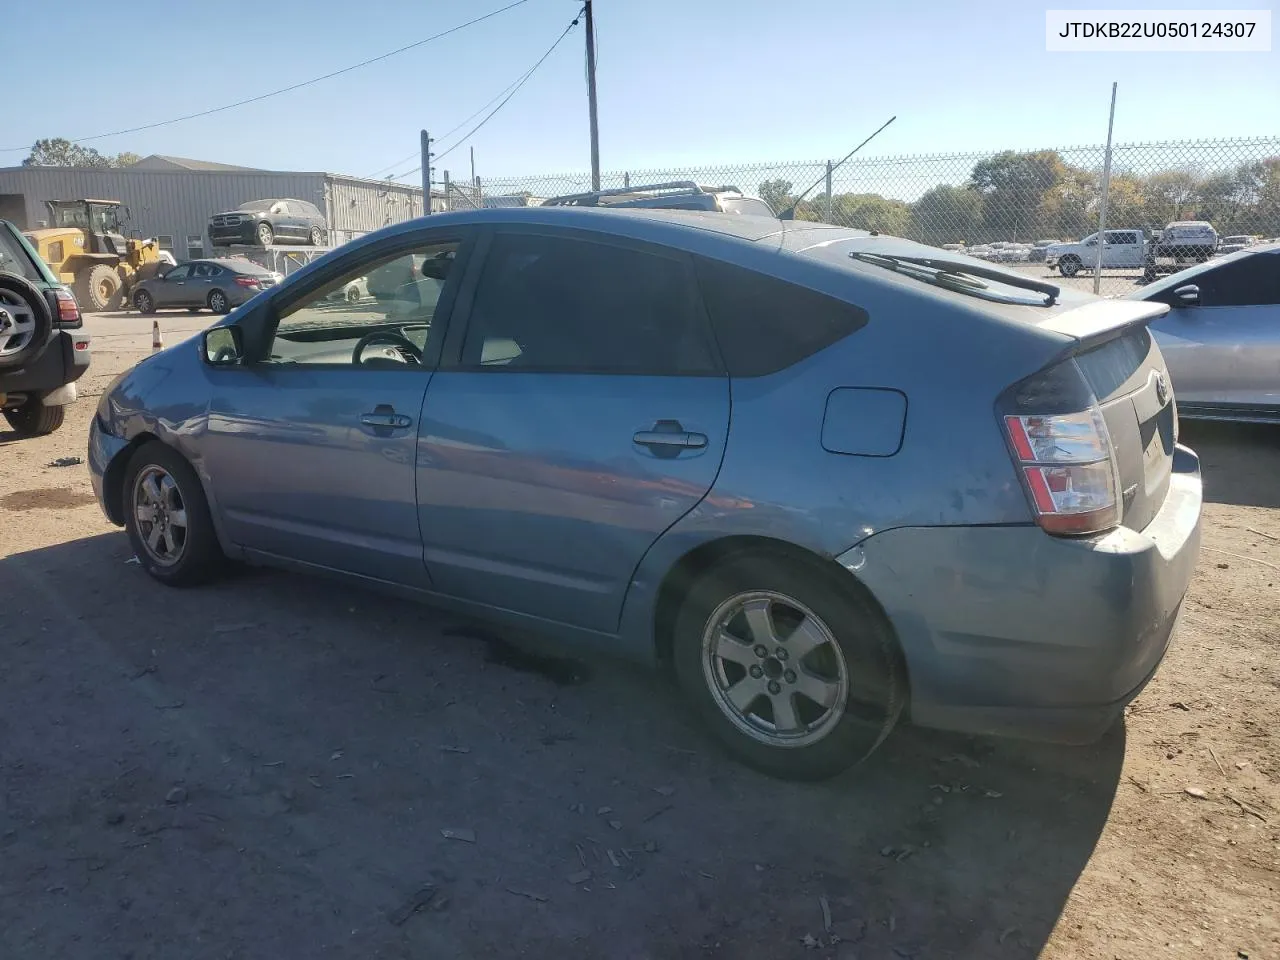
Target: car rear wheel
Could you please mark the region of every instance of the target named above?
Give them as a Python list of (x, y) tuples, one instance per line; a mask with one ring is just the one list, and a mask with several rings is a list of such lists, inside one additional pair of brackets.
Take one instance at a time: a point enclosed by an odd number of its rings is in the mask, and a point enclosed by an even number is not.
[(207, 304), (210, 310), (216, 314), (224, 314), (228, 312), (229, 308), (229, 302), (225, 293), (220, 290), (214, 290), (209, 293), (207, 300)]
[(310, 244), (313, 246), (320, 246), (324, 244), (325, 238), (324, 232), (318, 227), (312, 227), (310, 231)]
[(762, 772), (786, 779), (814, 780), (832, 776), (867, 757), (890, 733), (906, 702), (906, 677), (892, 633), (879, 611), (856, 583), (815, 566), (760, 553), (738, 554), (715, 567), (693, 586), (676, 619), (673, 652), (677, 678), (694, 708), (734, 756)]
[(256, 231), (256, 235), (259, 245), (266, 247), (271, 245), (274, 241), (274, 231), (269, 223), (264, 222), (259, 224)]
[(141, 314), (151, 314), (156, 312), (156, 305), (153, 296), (146, 289), (135, 292), (133, 299), (134, 306)]
[(145, 570), (158, 581), (173, 586), (187, 586), (207, 582), (219, 573), (224, 560), (214, 529), (207, 500), (195, 472), (180, 454), (157, 440), (143, 445), (133, 455), (126, 470), (123, 511), (126, 529), (136, 556)]
[(348, 303), (356, 303), (360, 301), (361, 297), (359, 289), (353, 285), (347, 289), (345, 296)]
[(20, 407), (4, 411), (4, 416), (15, 432), (24, 437), (39, 436), (51, 434), (61, 427), (65, 418), (65, 409), (62, 405), (46, 406), (38, 400), (29, 400)]
[(1082, 263), (1080, 259), (1072, 254), (1064, 257), (1060, 260), (1058, 265), (1061, 275), (1068, 278), (1076, 276), (1082, 267)]

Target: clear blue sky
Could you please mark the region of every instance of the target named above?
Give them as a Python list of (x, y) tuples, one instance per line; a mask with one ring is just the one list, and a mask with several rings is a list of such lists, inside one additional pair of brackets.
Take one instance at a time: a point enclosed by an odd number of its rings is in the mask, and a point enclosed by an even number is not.
[[(1104, 141), (1110, 82), (1120, 81), (1116, 141), (1280, 135), (1280, 54), (1049, 54), (1044, 49), (1044, 9), (1102, 7), (1101, 1), (919, 0), (882, 3), (830, 0), (596, 0), (602, 167), (611, 170), (839, 157), (892, 113), (899, 118), (866, 153), (870, 155), (1071, 145)], [(49, 136), (81, 137), (192, 112), (274, 89), (382, 53), (502, 6), (509, 0), (243, 0), (130, 8), (86, 0), (15, 2), (5, 14), (5, 64), (14, 78), (0, 125), (0, 148)], [(88, 143), (104, 152), (161, 153), (270, 168), (371, 175), (414, 151), (421, 126), (442, 134), (494, 97), (540, 57), (578, 10), (577, 0), (531, 0), (506, 14), (373, 66), (226, 113)], [(582, 25), (473, 140), (480, 176), (575, 172), (589, 167)], [(1124, 8), (1274, 8), (1273, 0), (1129, 2)], [(465, 144), (439, 164), (464, 177), (469, 163)], [(0, 166), (20, 163), (21, 152), (0, 154)]]

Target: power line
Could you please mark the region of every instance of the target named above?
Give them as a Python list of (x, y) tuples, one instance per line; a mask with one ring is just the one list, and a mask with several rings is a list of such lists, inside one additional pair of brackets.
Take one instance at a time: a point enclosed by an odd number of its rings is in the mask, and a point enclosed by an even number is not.
[[(178, 117), (105, 133), (73, 139), (71, 143), (82, 143), (152, 129), (218, 113), (238, 107), (258, 102), (321, 82), (388, 59), (479, 23), (526, 3), (529, 0), (515, 0), (505, 6), (439, 33), (380, 55), (340, 69), (266, 93), (231, 103)], [(16, 152), (31, 149), (29, 145), (20, 147), (0, 148), (0, 152)]]
[[(434, 157), (437, 162), (464, 143), (477, 132), (495, 115), (505, 106), (542, 65), (579, 22), (582, 14), (582, 10), (568, 25), (559, 37), (515, 84), (496, 106), (475, 126), (450, 147)], [(399, 179), (421, 171), (421, 164), (417, 167), (392, 179)], [(452, 129), (450, 133), (455, 131), (470, 119)]]

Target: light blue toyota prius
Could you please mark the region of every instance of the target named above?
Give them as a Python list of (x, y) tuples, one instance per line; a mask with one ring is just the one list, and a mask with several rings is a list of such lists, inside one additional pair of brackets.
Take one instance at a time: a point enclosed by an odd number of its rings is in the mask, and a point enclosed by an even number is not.
[[(1202, 486), (1196, 454), (1177, 443), (1177, 413), (1163, 358), (1146, 327), (1167, 305), (1096, 298), (909, 241), (817, 224), (692, 212), (524, 207), (439, 215), (397, 225), (343, 246), (243, 305), (200, 336), (148, 357), (106, 389), (92, 426), (88, 462), (106, 516), (126, 529), (143, 568), (162, 583), (181, 587), (212, 579), (229, 559), (331, 575), (644, 661), (669, 665), (696, 711), (736, 756), (771, 775), (827, 777), (868, 755), (901, 717), (939, 728), (1071, 742), (1096, 739), (1151, 677), (1165, 652), (1198, 555)], [(367, 296), (334, 297), (360, 277)]]

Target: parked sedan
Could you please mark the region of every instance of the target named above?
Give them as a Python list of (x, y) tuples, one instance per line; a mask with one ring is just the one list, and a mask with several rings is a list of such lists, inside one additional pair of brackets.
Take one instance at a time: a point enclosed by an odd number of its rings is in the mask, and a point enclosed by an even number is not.
[(1165, 356), (1178, 399), (1179, 414), (1186, 418), (1280, 423), (1280, 244), (1255, 245), (1171, 275), (1129, 294), (1130, 299), (1170, 305), (1173, 310), (1150, 325)]
[(217, 314), (223, 314), (282, 281), (282, 275), (246, 260), (236, 259), (218, 260), (194, 260), (180, 264), (136, 284), (131, 295), (132, 303), (141, 314), (153, 314), (159, 309), (185, 307), (193, 312), (206, 308)]
[[(227, 558), (326, 573), (648, 662), (668, 662), (695, 709), (735, 755), (770, 774), (807, 779), (832, 774), (870, 753), (907, 711), (916, 724), (1078, 742), (1098, 737), (1150, 678), (1164, 655), (1198, 552), (1202, 488), (1196, 455), (1180, 445), (1162, 356), (1145, 329), (1167, 306), (1095, 297), (904, 240), (837, 227), (699, 212), (531, 207), (446, 213), (385, 228), (303, 268), (195, 339), (154, 354), (107, 388), (92, 424), (88, 455), (94, 488), (110, 521), (125, 527), (143, 570), (165, 585), (195, 584), (214, 578)], [(355, 305), (330, 296), (357, 277), (392, 276)]]
[(234, 244), (246, 244), (267, 247), (277, 243), (323, 246), (328, 240), (328, 224), (326, 218), (313, 203), (292, 199), (263, 199), (243, 203), (235, 210), (216, 214), (209, 218), (209, 236), (213, 246), (228, 246)]

